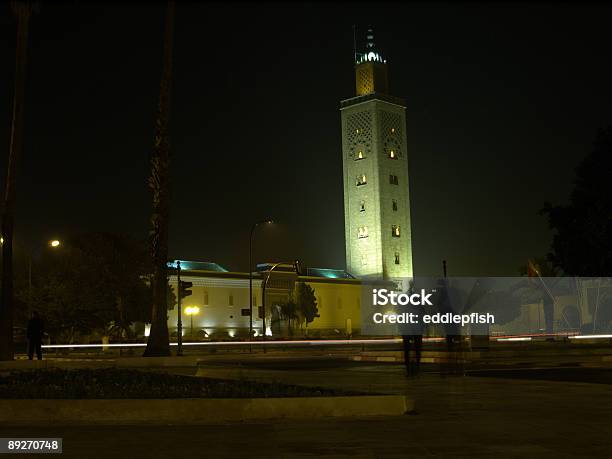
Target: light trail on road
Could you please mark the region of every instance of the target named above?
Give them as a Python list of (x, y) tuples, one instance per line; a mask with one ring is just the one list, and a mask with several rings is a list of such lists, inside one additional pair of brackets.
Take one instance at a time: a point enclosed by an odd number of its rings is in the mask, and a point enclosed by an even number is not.
[[(219, 341), (197, 342), (182, 342), (183, 346), (267, 346), (289, 346), (293, 345), (324, 346), (328, 345), (335, 346), (350, 345), (385, 344), (398, 344), (402, 342), (402, 338), (382, 338), (380, 339), (357, 339), (305, 340), (252, 341)], [(611, 339), (612, 335), (580, 335), (568, 333), (540, 333), (538, 334), (506, 335), (494, 336), (489, 337), (491, 341), (506, 342), (532, 341), (537, 338), (554, 337), (565, 337), (571, 339)], [(106, 344), (97, 343), (93, 344), (57, 344), (43, 345), (42, 349), (81, 348), (98, 348), (145, 347), (147, 343), (112, 343)], [(423, 342), (443, 342), (447, 339), (443, 337), (424, 337)], [(171, 342), (169, 346), (178, 346), (177, 342)]]
[[(400, 343), (402, 339), (358, 339), (356, 340), (297, 340), (275, 341), (231, 341), (197, 342), (183, 342), (182, 346), (235, 346), (258, 345), (292, 345), (296, 344), (313, 345), (340, 345), (363, 344), (391, 344)], [(88, 348), (111, 347), (145, 347), (147, 343), (110, 343), (108, 344), (66, 344), (42, 345), (42, 349), (65, 348)], [(171, 342), (169, 346), (177, 346), (177, 342)]]
[[(203, 342), (183, 342), (182, 346), (245, 346), (250, 345), (261, 346), (266, 345), (266, 346), (307, 345), (315, 346), (328, 345), (351, 345), (374, 344), (397, 344), (402, 342), (402, 338), (387, 338), (383, 339), (362, 339), (340, 340), (295, 340), (273, 341), (225, 341)], [(43, 345), (42, 349), (77, 348), (127, 347), (145, 347), (147, 343), (119, 343), (97, 344), (61, 344)], [(427, 342), (442, 342), (446, 338), (432, 337), (425, 337), (423, 340)], [(169, 346), (177, 346), (177, 342), (172, 342)]]

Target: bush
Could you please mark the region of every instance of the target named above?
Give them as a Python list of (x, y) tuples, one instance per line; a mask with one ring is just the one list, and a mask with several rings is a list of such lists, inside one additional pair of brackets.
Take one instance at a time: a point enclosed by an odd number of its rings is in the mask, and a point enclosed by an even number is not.
[(14, 372), (0, 378), (0, 398), (21, 399), (93, 399), (194, 398), (306, 397), (317, 396), (351, 395), (352, 394), (330, 389), (304, 387), (280, 384), (269, 384), (250, 381), (241, 381), (214, 379), (126, 369), (51, 369)]

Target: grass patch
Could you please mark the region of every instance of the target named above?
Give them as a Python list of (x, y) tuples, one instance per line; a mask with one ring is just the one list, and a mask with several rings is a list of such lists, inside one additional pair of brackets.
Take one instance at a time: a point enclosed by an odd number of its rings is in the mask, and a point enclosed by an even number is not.
[(124, 369), (47, 369), (12, 372), (0, 378), (0, 398), (7, 399), (129, 399), (202, 398), (242, 398), (305, 397), (351, 395), (357, 394), (332, 389), (304, 387), (277, 383), (271, 384), (243, 380), (241, 381), (206, 378)]

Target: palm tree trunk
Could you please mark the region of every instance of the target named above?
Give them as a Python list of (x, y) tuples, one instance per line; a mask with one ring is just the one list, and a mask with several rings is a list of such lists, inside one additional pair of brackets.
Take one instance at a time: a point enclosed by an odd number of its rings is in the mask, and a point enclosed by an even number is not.
[(167, 324), (167, 288), (168, 282), (166, 265), (168, 258), (168, 221), (169, 199), (169, 153), (168, 126), (170, 110), (170, 103), (172, 68), (172, 49), (174, 18), (174, 2), (169, 0), (166, 15), (164, 50), (164, 60), (159, 99), (154, 150), (151, 160), (151, 173), (148, 183), (152, 193), (153, 206), (151, 220), (152, 228), (150, 232), (150, 248), (153, 261), (153, 278), (152, 282), (153, 296), (151, 328), (144, 356), (170, 356), (169, 336)]
[(18, 21), (17, 32), (16, 66), (12, 124), (10, 146), (6, 176), (4, 205), (2, 213), (2, 289), (0, 303), (0, 360), (13, 360), (14, 356), (13, 341), (13, 325), (14, 305), (13, 282), (13, 236), (16, 189), (17, 168), (22, 150), (23, 140), (25, 76), (27, 57), (27, 46), (29, 19), (32, 11), (32, 5), (28, 2), (13, 2), (12, 7)]

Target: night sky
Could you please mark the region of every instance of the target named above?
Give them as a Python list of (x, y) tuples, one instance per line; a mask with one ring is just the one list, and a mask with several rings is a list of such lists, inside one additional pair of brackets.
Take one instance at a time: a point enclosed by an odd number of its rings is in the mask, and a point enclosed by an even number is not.
[[(538, 211), (545, 201), (566, 202), (572, 185), (573, 169), (590, 149), (598, 128), (612, 124), (612, 7), (605, 5), (510, 5), (419, 3), (259, 4), (180, 4), (176, 8), (174, 78), (171, 115), (172, 187), (170, 258), (213, 260), (233, 270), (247, 270), (249, 229), (253, 222), (271, 215), (279, 224), (257, 231), (255, 261), (301, 260), (307, 266), (345, 268), (340, 112), (339, 101), (354, 96), (352, 24), (374, 26), (377, 45), (389, 63), (391, 93), (406, 99), (414, 263), (416, 275), (439, 274), (442, 259), (448, 259), (449, 275), (516, 275), (528, 257), (546, 254), (552, 234)], [(125, 232), (144, 238), (149, 230), (150, 195), (146, 186), (161, 72), (165, 3), (129, 5), (44, 2), (31, 21), (26, 94), (25, 144), (17, 193), (17, 243), (33, 247), (53, 237), (98, 230)], [(16, 23), (7, 4), (1, 7), (0, 138), (0, 179), (4, 182), (12, 103)]]

